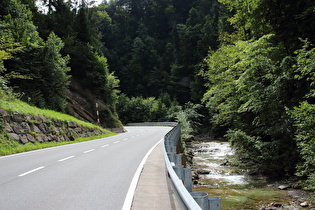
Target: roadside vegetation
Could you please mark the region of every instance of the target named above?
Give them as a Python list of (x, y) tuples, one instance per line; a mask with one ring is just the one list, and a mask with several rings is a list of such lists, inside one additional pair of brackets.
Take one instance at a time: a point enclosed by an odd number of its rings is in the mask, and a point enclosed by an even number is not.
[(85, 122), (74, 117), (63, 113), (51, 110), (37, 108), (37, 107), (29, 105), (27, 103), (17, 99), (13, 96), (5, 96), (2, 93), (2, 97), (0, 101), (0, 109), (3, 109), (7, 111), (13, 112), (17, 112), (23, 114), (39, 115), (44, 116), (51, 119), (65, 121), (69, 121), (76, 122), (86, 127), (93, 128), (97, 128), (96, 127), (104, 131), (106, 131), (106, 130), (94, 124)]
[(34, 143), (28, 142), (26, 144), (22, 144), (14, 140), (10, 139), (4, 127), (0, 120), (0, 156), (23, 152), (51, 147), (81, 142), (96, 139), (103, 138), (111, 136), (115, 134), (104, 129), (96, 125), (79, 120), (69, 115), (64, 114), (56, 111), (40, 109), (36, 107), (30, 105), (17, 99), (15, 95), (11, 92), (5, 92), (0, 86), (0, 94), (1, 98), (0, 103), (0, 109), (13, 113), (14, 112), (21, 114), (26, 114), (42, 116), (53, 120), (68, 121), (75, 122), (85, 127), (92, 128), (96, 128), (106, 132), (106, 134), (95, 136), (80, 138), (78, 138), (72, 141), (50, 142), (45, 142), (41, 143), (37, 142)]
[(10, 140), (6, 134), (2, 132), (1, 134), (0, 132), (0, 156), (8, 155), (17, 153), (30, 151), (34, 150), (41, 149), (58, 146), (76, 143), (97, 139), (109, 137), (115, 135), (114, 133), (110, 132), (106, 134), (102, 135), (88, 137), (78, 138), (72, 141), (52, 142), (47, 142), (41, 143), (37, 142), (33, 143), (29, 142), (25, 144), (21, 144), (15, 141)]

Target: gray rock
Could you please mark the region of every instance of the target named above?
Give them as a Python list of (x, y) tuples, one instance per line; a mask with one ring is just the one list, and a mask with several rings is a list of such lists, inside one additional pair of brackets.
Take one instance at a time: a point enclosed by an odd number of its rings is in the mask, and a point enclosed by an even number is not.
[(30, 134), (25, 135), (27, 136), (28, 141), (33, 142), (31, 143), (35, 143), (35, 138)]
[(210, 172), (210, 171), (203, 169), (198, 169), (197, 172), (197, 174), (209, 174)]
[(35, 138), (35, 140), (41, 143), (45, 141), (44, 140), (42, 136), (43, 135), (37, 135)]
[(47, 138), (48, 136), (48, 141), (53, 141), (54, 140), (53, 135), (48, 135)]
[(43, 138), (42, 138), (44, 142), (50, 141), (49, 140), (48, 136), (43, 136)]
[(13, 130), (9, 123), (6, 123), (5, 125), (5, 129), (8, 133), (12, 133), (13, 131)]
[(46, 124), (42, 123), (41, 122), (38, 126), (40, 130), (44, 133), (46, 133), (47, 128)]
[(26, 135), (22, 135), (21, 137), (20, 135), (20, 142), (24, 144), (28, 142), (28, 139)]
[(34, 117), (35, 121), (39, 122), (37, 123), (42, 123), (43, 121), (41, 117), (37, 115), (35, 116)]
[(18, 141), (20, 140), (20, 136), (18, 134), (14, 133), (8, 133), (8, 135), (9, 135), (11, 139)]
[(8, 112), (2, 109), (0, 109), (0, 118), (1, 118), (5, 121), (9, 120), (10, 117)]
[(285, 190), (291, 186), (285, 185), (281, 185), (277, 187), (279, 188), (277, 189), (284, 190)]
[(28, 122), (31, 122), (32, 120), (32, 116), (28, 114), (28, 115), (25, 116), (25, 120)]
[(23, 122), (24, 120), (24, 116), (22, 116), (22, 115), (18, 113), (14, 113), (12, 116), (13, 121), (18, 122)]
[(15, 133), (20, 134), (24, 133), (24, 131), (22, 127), (19, 123), (15, 122), (13, 122), (13, 129)]
[(31, 131), (37, 133), (42, 133), (42, 131), (35, 125), (33, 124), (29, 127), (31, 127)]
[(53, 127), (53, 133), (55, 134), (59, 134), (60, 132), (58, 128), (57, 127)]
[(67, 122), (68, 126), (68, 127), (73, 128), (77, 127), (76, 126), (76, 124), (77, 123), (70, 121)]
[(24, 122), (22, 122), (21, 125), (23, 129), (24, 133), (30, 133), (31, 131), (31, 129), (28, 123)]

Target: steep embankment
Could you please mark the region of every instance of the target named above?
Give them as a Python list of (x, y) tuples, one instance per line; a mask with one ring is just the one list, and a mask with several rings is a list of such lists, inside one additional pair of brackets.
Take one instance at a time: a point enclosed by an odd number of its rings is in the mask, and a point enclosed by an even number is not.
[(68, 92), (66, 93), (67, 99), (67, 103), (69, 107), (69, 114), (83, 121), (92, 123), (96, 124), (97, 121), (95, 107), (96, 103), (98, 103), (101, 123), (103, 127), (110, 128), (115, 131), (122, 132), (123, 130), (123, 126), (119, 119), (117, 115), (112, 112), (108, 107), (110, 106), (104, 102), (101, 98), (103, 98), (94, 93), (93, 90), (83, 87), (79, 79), (73, 77), (69, 80), (71, 81)]
[(7, 151), (0, 154), (5, 154), (16, 153), (15, 148), (28, 143), (65, 142), (69, 142), (81, 137), (88, 137), (106, 134), (111, 135), (113, 134), (109, 131), (93, 124), (85, 122), (71, 116), (53, 111), (49, 110), (43, 110), (29, 105), (16, 99), (7, 97), (0, 100), (0, 147)]
[(8, 112), (2, 109), (0, 109), (1, 122), (5, 130), (8, 134), (10, 138), (24, 144), (28, 142), (32, 142), (39, 141), (37, 142), (58, 141), (66, 141), (75, 140), (76, 138), (83, 137), (93, 136), (108, 133), (108, 131), (97, 127), (85, 126), (77, 122), (69, 121), (64, 121), (47, 117), (41, 115), (23, 114), (16, 112)]

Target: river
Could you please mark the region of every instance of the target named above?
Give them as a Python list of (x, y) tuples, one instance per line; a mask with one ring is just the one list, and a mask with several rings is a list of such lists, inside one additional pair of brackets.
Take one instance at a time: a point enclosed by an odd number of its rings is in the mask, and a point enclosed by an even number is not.
[(301, 198), (301, 196), (294, 197), (296, 194), (303, 193), (294, 189), (279, 190), (278, 187), (281, 183), (267, 181), (267, 179), (263, 177), (247, 176), (245, 172), (235, 167), (231, 167), (226, 157), (233, 155), (234, 153), (228, 142), (222, 141), (210, 141), (208, 142), (196, 142), (188, 146), (188, 151), (193, 154), (192, 164), (191, 167), (196, 178), (193, 187), (193, 191), (207, 192), (210, 197), (221, 197), (221, 210), (229, 209), (233, 210), (246, 209), (267, 209), (271, 210), (276, 209), (311, 209), (308, 207), (304, 208), (300, 207), (300, 203), (305, 201), (305, 197)]

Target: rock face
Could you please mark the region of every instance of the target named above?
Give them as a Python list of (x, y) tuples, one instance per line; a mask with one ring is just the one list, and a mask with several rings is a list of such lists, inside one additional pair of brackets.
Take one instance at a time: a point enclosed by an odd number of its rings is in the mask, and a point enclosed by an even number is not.
[(6, 131), (11, 139), (19, 142), (23, 144), (30, 142), (36, 142), (59, 141), (70, 141), (80, 137), (84, 137), (103, 134), (105, 133), (101, 130), (96, 128), (88, 128), (81, 125), (75, 122), (68, 122), (57, 120), (48, 119), (43, 116), (37, 116), (27, 115), (16, 113), (10, 113), (4, 110), (0, 109), (0, 124), (2, 128)]

